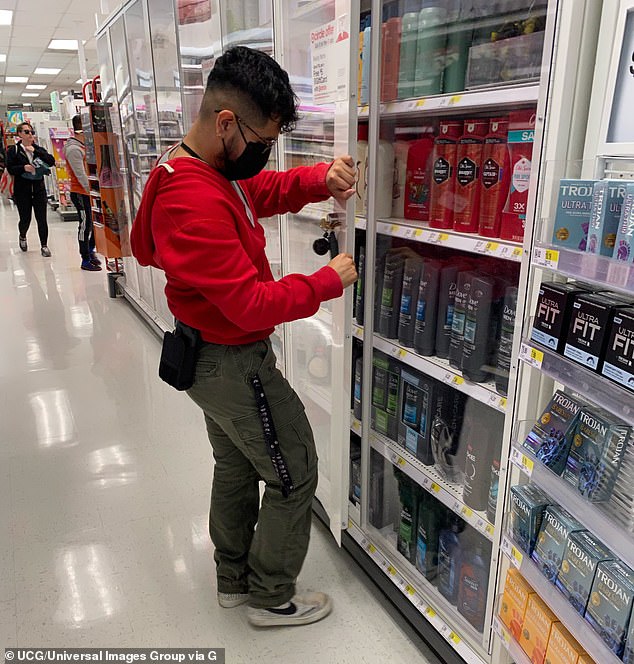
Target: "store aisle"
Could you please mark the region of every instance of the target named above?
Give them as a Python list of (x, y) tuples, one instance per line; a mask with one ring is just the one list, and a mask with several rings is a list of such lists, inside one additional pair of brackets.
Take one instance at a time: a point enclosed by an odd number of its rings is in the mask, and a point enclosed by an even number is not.
[(0, 646), (225, 646), (228, 663), (282, 660), (290, 664), (364, 662), (425, 663), (425, 657), (380, 604), (384, 601), (319, 523), (315, 523), (309, 556), (301, 577), (301, 587), (323, 590), (334, 596), (335, 610), (329, 619), (308, 627), (262, 631), (248, 626), (245, 607), (222, 610), (216, 604), (212, 552), (205, 525), (212, 460), (201, 415), (188, 398), (163, 385), (156, 375), (160, 343), (124, 300), (108, 298), (105, 274), (82, 272), (76, 246), (76, 223), (61, 222), (55, 213), (50, 213), (52, 259), (41, 258), (34, 226), (29, 233), (30, 252), (18, 250), (15, 209), (0, 202), (0, 299), (3, 325), (0, 330), (0, 560)]

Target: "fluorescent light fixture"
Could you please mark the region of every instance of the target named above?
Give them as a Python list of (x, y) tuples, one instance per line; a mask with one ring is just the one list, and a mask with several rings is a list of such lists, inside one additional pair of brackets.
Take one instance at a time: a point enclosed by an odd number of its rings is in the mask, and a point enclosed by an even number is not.
[(30, 84), (26, 85), (26, 90), (42, 90), (46, 89), (47, 86), (43, 84)]
[(21, 94), (22, 97), (38, 97), (39, 95), (39, 93), (26, 93), (26, 92)]
[(78, 41), (70, 39), (52, 39), (48, 45), (48, 49), (55, 50), (78, 50)]
[(60, 73), (61, 69), (62, 68), (49, 68), (39, 67), (35, 69), (34, 74), (43, 75), (56, 75)]
[(6, 62), (6, 54), (2, 53), (0, 53), (0, 62)]
[(29, 81), (28, 77), (18, 76), (6, 76), (5, 78), (5, 82), (8, 83), (25, 83)]
[(0, 25), (11, 25), (13, 18), (13, 10), (4, 10), (3, 8), (0, 12)]

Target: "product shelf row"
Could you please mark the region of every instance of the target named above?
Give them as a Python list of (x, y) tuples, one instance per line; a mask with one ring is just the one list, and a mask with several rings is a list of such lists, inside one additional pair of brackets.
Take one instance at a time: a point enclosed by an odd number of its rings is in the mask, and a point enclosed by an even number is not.
[[(381, 118), (398, 117), (413, 115), (431, 115), (455, 113), (476, 112), (507, 107), (517, 108), (519, 106), (533, 105), (537, 103), (539, 94), (539, 85), (534, 83), (511, 86), (506, 86), (481, 90), (468, 91), (458, 94), (448, 94), (412, 99), (393, 101), (380, 104)], [(368, 106), (361, 106), (358, 111), (359, 118), (367, 118), (369, 114)]]
[(533, 250), (532, 261), (533, 265), (567, 277), (592, 283), (610, 290), (621, 292), (631, 295), (634, 291), (634, 263), (617, 260), (609, 257), (572, 250), (557, 246), (537, 243)]
[(465, 504), (462, 499), (462, 487), (448, 482), (437, 472), (433, 466), (427, 466), (423, 464), (407, 451), (394, 442), (378, 433), (371, 431), (370, 436), (370, 446), (420, 486), (489, 540), (493, 541), (495, 530), (494, 525), (488, 522), (485, 514), (472, 509)]
[[(522, 245), (518, 243), (472, 234), (461, 233), (453, 230), (437, 230), (398, 218), (389, 218), (377, 221), (377, 231), (382, 234), (422, 243), (445, 247), (479, 255), (494, 257), (515, 262), (521, 262), (523, 255)], [(367, 226), (367, 219), (358, 216), (355, 221), (355, 228), (365, 230)]]
[[(463, 625), (459, 634), (448, 623), (461, 622), (455, 608), (442, 597), (435, 587), (420, 575), (417, 570), (407, 563), (402, 564), (394, 562), (400, 557), (395, 548), (390, 547), (389, 553), (380, 549), (380, 544), (358, 528), (353, 522), (349, 521), (348, 533), (367, 553), (370, 558), (410, 602), (414, 605), (421, 615), (449, 644), (467, 664), (484, 664), (484, 660), (464, 638), (462, 634), (473, 632), (472, 639), (479, 640), (482, 635), (476, 635), (473, 629)], [(446, 616), (451, 616), (451, 620), (442, 617), (443, 611)], [(405, 571), (405, 564), (412, 569)]]
[[(373, 341), (374, 348), (420, 371), (433, 378), (450, 386), (485, 404), (502, 412), (506, 412), (507, 399), (496, 392), (494, 383), (473, 383), (464, 379), (459, 371), (452, 368), (448, 361), (435, 357), (424, 357), (392, 341), (375, 334)], [(353, 336), (363, 341), (364, 328), (354, 323), (353, 328)]]
[(496, 615), (493, 620), (493, 631), (500, 639), (515, 664), (532, 664), (531, 660), (522, 649), (510, 632), (498, 617)]
[(502, 550), (514, 566), (519, 570), (521, 574), (585, 650), (599, 664), (618, 664), (622, 661), (609, 650), (600, 637), (577, 611), (573, 607), (561, 592), (543, 576), (536, 564), (532, 561), (530, 557), (522, 552), (509, 537), (505, 535), (502, 542)]
[(521, 344), (519, 359), (531, 366), (538, 369), (544, 374), (565, 385), (578, 395), (604, 408), (629, 424), (634, 426), (634, 396), (631, 392), (606, 378), (530, 340), (525, 339)]

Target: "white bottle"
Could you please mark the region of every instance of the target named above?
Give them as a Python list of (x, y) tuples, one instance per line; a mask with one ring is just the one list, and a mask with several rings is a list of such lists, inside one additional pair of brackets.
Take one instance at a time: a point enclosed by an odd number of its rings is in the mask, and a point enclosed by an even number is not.
[(403, 130), (397, 129), (394, 145), (394, 170), (393, 175), (392, 198), (391, 216), (397, 218), (404, 218), (404, 210), (406, 183), (407, 159), (410, 145), (410, 141), (406, 139), (406, 135)]
[(357, 152), (356, 169), (357, 167), (357, 176), (355, 202), (355, 212), (357, 216), (367, 217), (367, 166), (368, 144), (368, 124), (359, 124), (358, 129)]

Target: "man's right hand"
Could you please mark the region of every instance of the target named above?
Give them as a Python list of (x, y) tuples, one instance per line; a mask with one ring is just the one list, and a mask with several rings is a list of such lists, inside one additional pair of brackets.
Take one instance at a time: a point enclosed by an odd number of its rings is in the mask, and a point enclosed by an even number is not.
[(337, 272), (342, 282), (344, 289), (357, 281), (358, 276), (352, 255), (345, 253), (341, 253), (329, 262), (328, 265)]
[(35, 168), (33, 165), (29, 164), (24, 166), (24, 170), (29, 173), (34, 174), (36, 169)]

